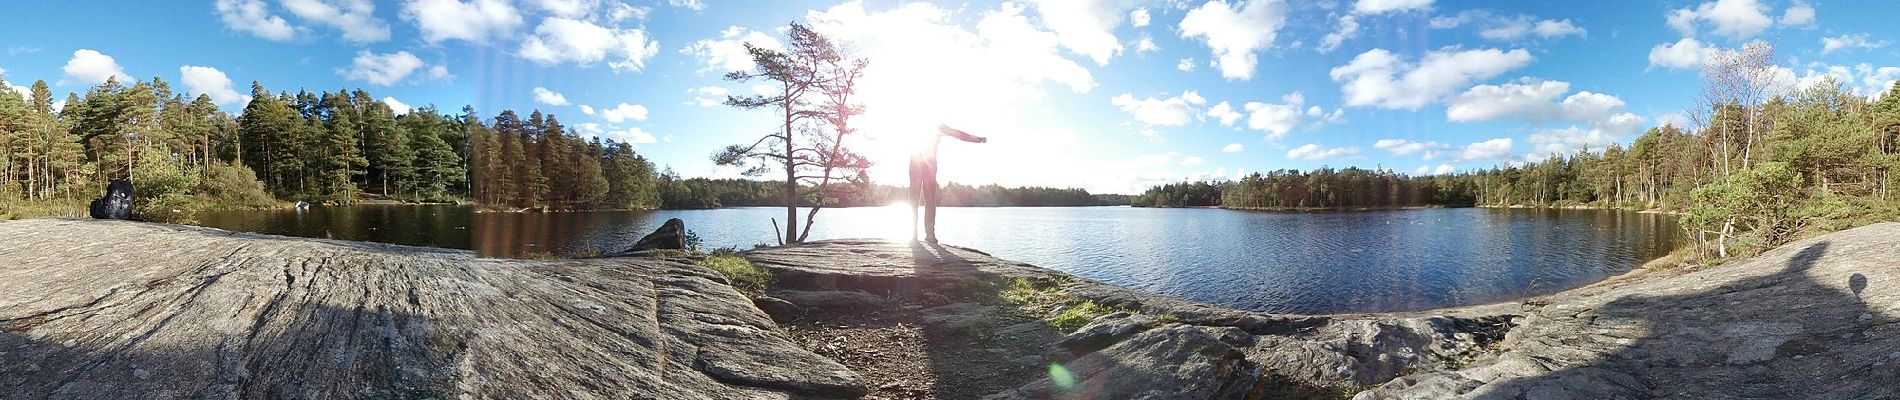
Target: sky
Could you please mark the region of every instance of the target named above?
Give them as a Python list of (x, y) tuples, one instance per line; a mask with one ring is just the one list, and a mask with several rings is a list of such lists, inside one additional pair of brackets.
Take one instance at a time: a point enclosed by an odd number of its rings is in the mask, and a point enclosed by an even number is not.
[(776, 127), (772, 112), (720, 105), (726, 94), (754, 94), (764, 82), (727, 82), (724, 72), (752, 67), (740, 43), (781, 48), (787, 23), (806, 23), (870, 63), (858, 92), (867, 110), (849, 144), (873, 160), (872, 180), (903, 185), (909, 135), (926, 134), (940, 122), (990, 139), (984, 144), (945, 142), (940, 180), (964, 183), (1080, 187), (1098, 193), (1137, 193), (1150, 185), (1189, 179), (1230, 179), (1256, 171), (1356, 166), (1416, 174), (1440, 174), (1543, 159), (1550, 155), (1631, 142), (1641, 131), (1663, 124), (1692, 126), (1703, 61), (1757, 39), (1775, 46), (1775, 85), (1787, 90), (1831, 77), (1857, 93), (1876, 96), (1900, 77), (1900, 8), (1881, 3), (1759, 0), (1563, 2), (1388, 0), (1327, 1), (1043, 0), (1007, 2), (632, 0), (215, 0), (191, 2), (114, 2), (78, 8), (63, 2), (13, 2), (0, 36), (0, 77), (16, 89), (46, 79), (60, 99), (107, 79), (163, 78), (178, 92), (207, 94), (228, 111), (242, 110), (253, 80), (274, 91), (364, 89), (400, 110), (431, 105), (451, 114), (470, 104), (487, 118), (504, 109), (550, 112), (581, 135), (633, 142), (644, 156), (685, 176), (734, 177), (738, 170), (714, 166), (709, 156), (726, 145), (749, 143)]

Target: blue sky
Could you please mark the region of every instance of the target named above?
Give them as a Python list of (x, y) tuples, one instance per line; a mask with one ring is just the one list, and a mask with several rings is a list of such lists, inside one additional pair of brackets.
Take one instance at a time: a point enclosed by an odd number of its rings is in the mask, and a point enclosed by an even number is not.
[(1630, 141), (1645, 128), (1663, 123), (1690, 124), (1703, 60), (1756, 39), (1776, 46), (1776, 83), (1789, 88), (1831, 77), (1864, 94), (1878, 93), (1900, 76), (1896, 7), (1870, 2), (1831, 3), (1767, 0), (1636, 2), (1231, 1), (825, 2), (732, 1), (506, 0), (220, 0), (197, 2), (124, 2), (80, 8), (54, 1), (10, 5), (11, 22), (0, 33), (0, 75), (16, 86), (45, 78), (62, 97), (113, 75), (166, 79), (177, 91), (212, 94), (227, 110), (240, 110), (252, 79), (274, 91), (362, 89), (405, 106), (435, 105), (451, 113), (472, 104), (487, 117), (502, 109), (542, 109), (585, 134), (634, 141), (643, 154), (688, 176), (733, 176), (707, 161), (710, 153), (773, 129), (772, 114), (711, 104), (725, 93), (751, 93), (755, 83), (723, 82), (722, 72), (749, 64), (735, 53), (743, 40), (773, 47), (787, 22), (807, 22), (867, 58), (865, 135), (852, 143), (878, 162), (873, 179), (902, 184), (905, 152), (902, 139), (940, 121), (992, 139), (989, 143), (944, 145), (944, 179), (960, 182), (1084, 187), (1096, 192), (1131, 193), (1158, 182), (1218, 178), (1267, 169), (1361, 166), (1424, 174), (1479, 168)]

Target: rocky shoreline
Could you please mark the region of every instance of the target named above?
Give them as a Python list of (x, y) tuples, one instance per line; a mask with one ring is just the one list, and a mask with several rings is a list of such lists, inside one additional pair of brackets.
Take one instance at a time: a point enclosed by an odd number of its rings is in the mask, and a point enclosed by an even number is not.
[(460, 251), (227, 232), (213, 229), (114, 221), (41, 219), (0, 223), (0, 313), (0, 398), (318, 397), (697, 398), (1659, 398), (1900, 398), (1900, 268), (1891, 249), (1900, 247), (1900, 222), (1874, 225), (1798, 241), (1755, 258), (1700, 270), (1630, 275), (1574, 290), (1515, 302), (1421, 312), (1319, 316), (1274, 315), (1221, 308), (1129, 290), (953, 246), (844, 239), (757, 249), (742, 255), (773, 273), (773, 284), (757, 298), (733, 289), (723, 276), (687, 262), (648, 255), (571, 260), (491, 260)]

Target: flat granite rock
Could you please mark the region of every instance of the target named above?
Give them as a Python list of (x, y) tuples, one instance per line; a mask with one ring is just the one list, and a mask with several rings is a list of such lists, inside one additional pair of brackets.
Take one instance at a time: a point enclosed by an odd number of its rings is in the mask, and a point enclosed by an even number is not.
[(646, 257), (540, 261), (481, 259), (463, 251), (241, 233), (205, 228), (104, 220), (36, 219), (0, 224), (0, 398), (138, 399), (143, 398), (581, 398), (732, 399), (852, 398), (866, 393), (853, 372), (794, 343), (746, 297), (705, 268)]

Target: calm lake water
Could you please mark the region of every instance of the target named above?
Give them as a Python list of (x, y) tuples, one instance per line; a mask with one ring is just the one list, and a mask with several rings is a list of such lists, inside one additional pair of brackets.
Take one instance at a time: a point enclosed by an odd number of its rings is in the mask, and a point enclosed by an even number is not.
[[(1120, 207), (1064, 207), (1060, 208), (940, 208), (939, 235), (944, 243), (976, 248), (992, 254), (1130, 288), (1243, 309), (1304, 314), (1417, 310), (1494, 302), (1574, 288), (1619, 274), (1674, 249), (1680, 237), (1672, 216), (1595, 210), (1439, 209), (1327, 213), (1279, 213), (1205, 209), (1155, 209)], [(680, 218), (711, 247), (775, 244), (770, 218), (784, 219), (783, 208), (564, 213), (469, 213), (466, 208), (435, 206), (360, 206), (314, 209), (299, 218), (295, 211), (233, 213), (202, 218), (209, 226), (282, 234), (464, 248), (492, 257), (517, 257), (530, 254), (574, 255), (622, 250), (669, 218)], [(822, 210), (812, 239), (858, 237), (905, 239), (908, 214), (903, 208), (878, 207)]]

